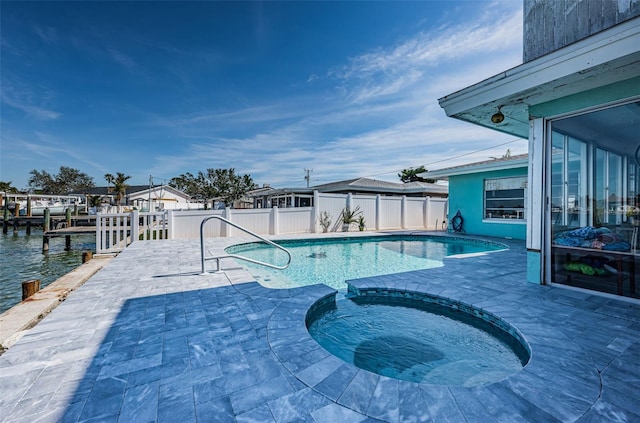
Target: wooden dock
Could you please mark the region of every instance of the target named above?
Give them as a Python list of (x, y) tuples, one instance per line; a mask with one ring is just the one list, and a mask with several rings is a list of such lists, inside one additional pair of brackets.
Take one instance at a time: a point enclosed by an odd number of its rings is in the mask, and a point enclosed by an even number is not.
[(71, 236), (76, 235), (81, 235), (96, 234), (96, 226), (72, 226), (70, 227), (65, 227), (57, 229), (53, 229), (47, 230), (43, 232), (43, 253), (49, 251), (49, 240), (52, 238), (65, 236), (65, 250), (67, 251), (71, 250)]
[(50, 216), (49, 225), (45, 225), (44, 216), (19, 216), (9, 215), (5, 221), (4, 216), (0, 216), (0, 225), (3, 229), (3, 233), (7, 233), (9, 227), (12, 227), (14, 232), (18, 231), (20, 227), (26, 227), (27, 235), (30, 235), (32, 227), (53, 228), (58, 228), (59, 229), (64, 226), (69, 227), (82, 227), (89, 226), (95, 229), (96, 215), (85, 215), (71, 216), (68, 222), (65, 216), (54, 215), (56, 216)]

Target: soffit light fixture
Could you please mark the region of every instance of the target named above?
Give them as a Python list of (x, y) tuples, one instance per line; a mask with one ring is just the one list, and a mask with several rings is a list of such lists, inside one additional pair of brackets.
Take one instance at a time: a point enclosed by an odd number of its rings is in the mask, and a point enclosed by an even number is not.
[(499, 124), (503, 122), (505, 117), (503, 113), (501, 111), (502, 106), (499, 106), (497, 112), (491, 116), (491, 119), (492, 123), (497, 124)]

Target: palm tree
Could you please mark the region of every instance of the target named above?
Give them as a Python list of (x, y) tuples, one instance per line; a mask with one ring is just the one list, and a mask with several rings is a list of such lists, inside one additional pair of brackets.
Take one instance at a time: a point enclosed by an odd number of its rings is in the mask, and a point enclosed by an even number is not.
[(427, 171), (423, 165), (420, 166), (415, 168), (403, 169), (398, 175), (401, 181), (401, 182), (405, 183), (417, 181), (421, 182), (434, 183), (435, 180), (424, 178), (418, 175)]
[(121, 172), (117, 172), (115, 178), (114, 175), (109, 173), (105, 174), (104, 177), (108, 184), (112, 184), (113, 188), (108, 187), (108, 192), (115, 192), (116, 196), (116, 204), (121, 206), (121, 201), (126, 195), (126, 189), (128, 186), (126, 183), (127, 180), (131, 178), (131, 176), (125, 176), (125, 174)]

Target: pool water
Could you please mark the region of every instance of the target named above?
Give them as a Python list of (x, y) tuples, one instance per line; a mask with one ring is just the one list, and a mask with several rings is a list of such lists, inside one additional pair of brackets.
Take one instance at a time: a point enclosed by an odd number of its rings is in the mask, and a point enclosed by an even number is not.
[(525, 348), (506, 333), (480, 319), (459, 311), (455, 312), (448, 307), (419, 300), (381, 296), (366, 296), (351, 299), (345, 298), (325, 304), (311, 311), (307, 317), (307, 326), (310, 334), (320, 345), (337, 357), (360, 368), (388, 377), (414, 382), (453, 386), (477, 386), (499, 381), (521, 369), (529, 358)]
[[(443, 266), (443, 259), (448, 256), (483, 252), (504, 249), (502, 245), (450, 238), (421, 236), (379, 236), (371, 237), (284, 241), (276, 241), (292, 253), (291, 265), (285, 270), (275, 270), (245, 262), (241, 263), (261, 285), (271, 288), (290, 288), (322, 283), (337, 289), (346, 289), (346, 280)], [(241, 255), (269, 263), (282, 264), (286, 262), (286, 253), (261, 243), (250, 243), (227, 248), (227, 252)]]

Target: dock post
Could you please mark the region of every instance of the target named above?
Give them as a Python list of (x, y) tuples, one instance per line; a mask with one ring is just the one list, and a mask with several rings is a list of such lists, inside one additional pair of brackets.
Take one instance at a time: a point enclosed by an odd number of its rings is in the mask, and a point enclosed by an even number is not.
[(92, 254), (94, 254), (90, 251), (86, 251), (82, 253), (82, 262), (83, 264), (87, 262), (92, 259)]
[(43, 232), (47, 233), (50, 229), (50, 211), (47, 207), (44, 211), (43, 222)]
[(18, 233), (19, 227), (19, 219), (18, 221), (19, 216), (19, 212), (20, 206), (17, 200), (14, 206), (13, 228), (13, 230), (14, 234)]
[(35, 280), (31, 280), (23, 282), (22, 283), (22, 299), (23, 301), (28, 298), (30, 297), (40, 290), (40, 280), (38, 279), (33, 279)]
[(31, 217), (32, 215), (32, 207), (31, 200), (30, 196), (27, 196), (27, 204), (26, 215), (27, 217)]
[(7, 234), (8, 230), (9, 211), (7, 206), (5, 205), (3, 212), (3, 234)]
[(26, 224), (26, 235), (31, 235), (31, 220), (29, 219), (27, 219)]
[(65, 251), (70, 251), (71, 249), (71, 237), (70, 235), (66, 235), (65, 238)]
[(67, 208), (65, 211), (66, 222), (66, 226), (67, 228), (71, 227), (71, 212), (72, 212), (71, 208)]
[(45, 253), (49, 251), (49, 237), (47, 233), (50, 229), (50, 211), (47, 207), (44, 211), (43, 222), (43, 245), (42, 252)]

